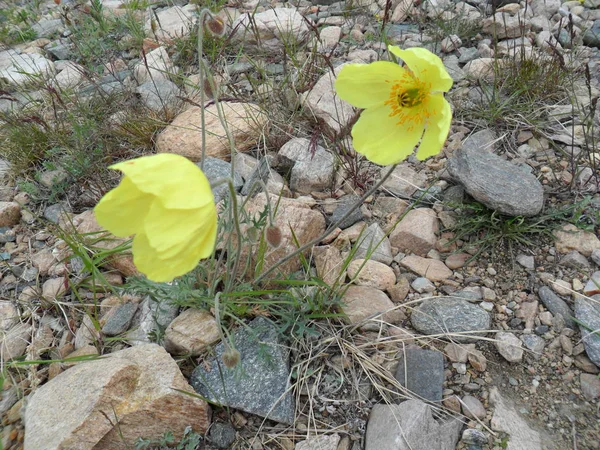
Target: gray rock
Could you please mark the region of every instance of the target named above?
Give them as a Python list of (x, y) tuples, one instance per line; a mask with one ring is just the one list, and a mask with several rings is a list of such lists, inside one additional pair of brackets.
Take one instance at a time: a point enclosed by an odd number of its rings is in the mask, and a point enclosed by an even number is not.
[(575, 324), (572, 319), (574, 315), (568, 304), (557, 295), (547, 286), (543, 286), (539, 288), (538, 294), (545, 307), (554, 315), (561, 315), (565, 322), (565, 326), (572, 329), (575, 329)]
[(115, 311), (111, 313), (102, 329), (102, 333), (107, 336), (116, 336), (127, 331), (138, 308), (138, 304), (132, 302), (128, 302), (117, 307)]
[(450, 186), (450, 187), (444, 191), (443, 199), (444, 203), (451, 205), (461, 205), (464, 201), (465, 191), (463, 187), (459, 185)]
[[(427, 177), (424, 173), (417, 173), (408, 163), (404, 162), (395, 167), (392, 172), (383, 184), (381, 189), (401, 198), (411, 198), (417, 189), (422, 188), (426, 185)], [(393, 168), (391, 167), (382, 167), (380, 174), (382, 178)]]
[[(411, 322), (414, 328), (424, 334), (448, 334), (451, 339), (458, 341), (464, 341), (469, 339), (469, 335), (483, 335), (490, 327), (490, 316), (487, 312), (477, 305), (472, 304), (465, 300), (448, 297), (438, 297), (440, 298), (429, 299), (424, 301), (414, 309), (411, 315)], [(457, 333), (467, 333), (468, 335), (461, 336)]]
[(15, 386), (9, 388), (2, 391), (2, 397), (0, 400), (0, 415), (4, 416), (4, 414), (8, 412), (13, 405), (18, 401), (19, 397), (19, 392)]
[(600, 48), (600, 20), (595, 20), (592, 27), (585, 31), (583, 35), (583, 40), (584, 44), (590, 47), (595, 47)]
[(535, 263), (534, 256), (530, 255), (520, 254), (516, 257), (516, 261), (523, 267), (527, 269), (532, 270), (535, 268)]
[(236, 438), (236, 431), (230, 424), (226, 423), (216, 422), (211, 425), (208, 435), (208, 439), (212, 445), (218, 448), (225, 449), (229, 448)]
[(360, 207), (355, 207), (360, 197), (355, 195), (345, 195), (338, 200), (338, 204), (329, 219), (329, 223), (335, 223), (345, 215), (350, 209), (355, 208), (352, 213), (338, 225), (339, 228), (344, 229), (363, 219), (363, 214)]
[(543, 189), (541, 184), (534, 175), (526, 173), (517, 166), (492, 153), (486, 152), (481, 148), (464, 146), (456, 151), (448, 161), (447, 167), (451, 176), (464, 186), (466, 191), (474, 198), (488, 207), (506, 215), (515, 216), (534, 216), (540, 212), (543, 206)]
[(130, 330), (126, 336), (128, 345), (140, 345), (151, 342), (150, 336), (155, 335), (160, 335), (177, 316), (179, 309), (178, 305), (171, 304), (166, 301), (159, 302), (147, 296), (137, 310), (130, 325)]
[(469, 47), (467, 48), (463, 48), (459, 49), (460, 56), (459, 57), (459, 63), (464, 64), (465, 64), (479, 57), (477, 48), (473, 47)]
[(522, 341), (517, 338), (514, 334), (505, 332), (500, 332), (495, 335), (495, 344), (498, 351), (503, 357), (505, 359), (510, 362), (520, 362), (523, 357)]
[(462, 148), (471, 151), (482, 151), (493, 152), (496, 147), (495, 143), (497, 136), (495, 132), (489, 129), (483, 129), (468, 136), (463, 143)]
[(461, 442), (467, 446), (465, 450), (484, 450), (484, 448), (487, 448), (488, 442), (487, 436), (482, 432), (476, 429), (472, 428), (468, 428), (463, 432)]
[(37, 23), (32, 26), (32, 28), (35, 32), (38, 38), (47, 38), (59, 32), (63, 28), (63, 24), (61, 19), (42, 19)]
[(578, 251), (574, 250), (563, 256), (560, 260), (561, 265), (569, 267), (578, 268), (589, 268), (590, 264), (586, 257), (580, 253)]
[(584, 295), (590, 296), (595, 295), (600, 293), (600, 271), (597, 271), (592, 274), (590, 278), (586, 283), (583, 290)]
[[(231, 179), (231, 165), (229, 162), (213, 157), (206, 157), (204, 162), (203, 171), (210, 183), (213, 184), (219, 180), (224, 179)], [(229, 188), (227, 183), (224, 183), (218, 186), (212, 188), (216, 203), (228, 196)], [(240, 190), (244, 184), (243, 180), (239, 174), (236, 171), (234, 174), (233, 185), (236, 192)], [(201, 167), (201, 163), (197, 163), (197, 167)]]
[(502, 397), (496, 387), (490, 388), (489, 403), (495, 407), (491, 421), (491, 430), (504, 432), (509, 434), (508, 444), (505, 450), (542, 450), (542, 441), (539, 433), (531, 428), (527, 423), (519, 414), (513, 405), (507, 400)]
[(591, 258), (592, 260), (596, 265), (600, 266), (600, 249), (595, 249), (592, 251)]
[(585, 350), (590, 360), (596, 365), (600, 367), (600, 337), (597, 332), (600, 328), (600, 295), (595, 295), (589, 298), (581, 296), (577, 296), (575, 300), (575, 317), (580, 323), (580, 329)]
[(211, 401), (287, 424), (292, 424), (294, 420), (294, 401), (289, 386), (289, 356), (276, 328), (266, 318), (258, 317), (247, 326), (240, 329), (233, 335), (233, 346), (240, 354), (240, 362), (231, 369), (222, 364), (222, 356), (225, 350), (223, 342), (215, 347), (216, 358), (200, 365), (193, 371), (190, 382), (197, 392)]
[(55, 71), (54, 64), (49, 60), (38, 54), (33, 53), (21, 54), (11, 49), (10, 50), (0, 51), (0, 79), (9, 84), (20, 86), (26, 84), (39, 77), (46, 79)]
[(417, 277), (411, 284), (412, 288), (419, 293), (426, 293), (424, 292), (430, 293), (434, 291), (435, 291), (435, 286), (431, 281), (426, 278), (422, 277)]
[(390, 241), (381, 228), (378, 223), (375, 222), (367, 227), (361, 236), (358, 240), (357, 249), (354, 257), (357, 259), (365, 259), (370, 252), (370, 259), (389, 265), (393, 262), (393, 258)]
[(407, 348), (401, 356), (395, 377), (404, 387), (414, 394), (422, 399), (433, 402), (441, 402), (443, 389), (444, 378), (444, 357), (442, 353), (437, 351), (417, 348)]
[(333, 155), (322, 147), (316, 144), (313, 145), (310, 140), (303, 138), (294, 138), (282, 146), (278, 153), (279, 156), (285, 157), (294, 162), (290, 178), (290, 188), (294, 191), (305, 194), (309, 194), (315, 191), (321, 191), (331, 186), (333, 180), (334, 168), (334, 160)]
[(457, 419), (437, 420), (433, 418), (430, 406), (418, 400), (409, 400), (397, 405), (390, 405), (378, 404), (373, 407), (369, 418), (365, 440), (365, 450), (455, 450), (463, 424)]
[(526, 348), (532, 352), (535, 359), (539, 359), (541, 357), (546, 344), (544, 339), (534, 334), (523, 334), (520, 338)]
[(70, 46), (66, 44), (61, 43), (58, 41), (52, 44), (51, 44), (45, 48), (50, 55), (57, 60), (69, 60), (71, 56)]
[(262, 191), (260, 185), (257, 185), (258, 182), (266, 183), (269, 177), (271, 170), (268, 158), (262, 157), (254, 170), (246, 180), (242, 188), (241, 193), (242, 195), (247, 196), (252, 189), (254, 193)]
[(145, 106), (155, 112), (167, 115), (174, 113), (181, 104), (179, 97), (181, 93), (179, 87), (174, 83), (165, 79), (159, 79), (157, 80), (148, 81), (137, 87), (136, 92), (140, 97)]
[(71, 209), (69, 205), (65, 203), (58, 203), (48, 206), (44, 211), (44, 217), (48, 220), (58, 225), (61, 215), (67, 212), (71, 212)]

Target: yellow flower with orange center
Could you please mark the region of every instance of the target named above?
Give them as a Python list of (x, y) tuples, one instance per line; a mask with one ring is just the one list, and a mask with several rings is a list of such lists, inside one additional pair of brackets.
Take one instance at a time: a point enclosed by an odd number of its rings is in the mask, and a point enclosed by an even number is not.
[(409, 156), (419, 143), (416, 157), (422, 160), (439, 153), (448, 135), (452, 116), (451, 107), (442, 94), (449, 91), (454, 83), (439, 57), (424, 48), (412, 48), (404, 50), (394, 46), (388, 46), (388, 50), (404, 62), (404, 67), (389, 61), (379, 61), (368, 64), (348, 64), (342, 67), (335, 84), (335, 88), (339, 97), (356, 107), (365, 109), (352, 130), (353, 144), (356, 151), (375, 163), (382, 165), (396, 164)]
[(125, 161), (109, 167), (121, 171), (125, 176), (117, 187), (105, 194), (94, 209), (98, 223), (117, 237), (126, 237), (134, 235), (132, 250), (135, 266), (152, 281), (161, 282), (169, 281), (194, 269), (200, 260), (211, 255), (215, 245), (217, 229), (217, 212), (211, 187), (204, 173), (192, 162), (186, 158), (175, 154), (159, 154)]

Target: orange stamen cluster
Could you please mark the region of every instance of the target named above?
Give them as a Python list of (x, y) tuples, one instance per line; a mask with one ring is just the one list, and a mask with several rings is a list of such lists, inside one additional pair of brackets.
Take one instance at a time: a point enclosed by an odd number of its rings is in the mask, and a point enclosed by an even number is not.
[(398, 80), (394, 80), (390, 90), (390, 98), (384, 103), (391, 108), (390, 117), (394, 116), (398, 117), (397, 125), (403, 125), (407, 124), (407, 128), (410, 132), (416, 127), (422, 127), (431, 114), (426, 107), (431, 89), (430, 84), (421, 81), (415, 78), (413, 74), (407, 71), (402, 78)]

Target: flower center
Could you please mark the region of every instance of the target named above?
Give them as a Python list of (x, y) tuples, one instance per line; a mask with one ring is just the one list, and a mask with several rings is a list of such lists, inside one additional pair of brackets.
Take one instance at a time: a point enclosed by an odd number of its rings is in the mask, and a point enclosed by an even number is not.
[(429, 85), (413, 78), (400, 80), (396, 82), (391, 86), (389, 99), (384, 103), (391, 108), (390, 117), (396, 116), (398, 120), (397, 124), (406, 126), (410, 132), (417, 126), (422, 126), (430, 115), (429, 111), (425, 107), (428, 102), (428, 98), (431, 90)]

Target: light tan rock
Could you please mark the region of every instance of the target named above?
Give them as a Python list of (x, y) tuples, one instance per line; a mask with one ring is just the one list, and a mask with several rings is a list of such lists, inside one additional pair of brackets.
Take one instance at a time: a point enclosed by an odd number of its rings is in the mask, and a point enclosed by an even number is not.
[(442, 261), (425, 258), (415, 255), (409, 255), (401, 260), (400, 264), (404, 267), (432, 281), (442, 281), (452, 276), (452, 272)]
[(525, 18), (525, 14), (520, 14), (512, 15), (509, 13), (501, 12), (497, 12), (494, 17), (485, 18), (482, 23), (484, 34), (492, 35), (498, 39), (515, 38), (527, 34), (531, 26), (529, 20)]
[(19, 223), (21, 216), (21, 208), (19, 204), (15, 202), (0, 201), (0, 227), (10, 227), (15, 225)]
[[(155, 344), (145, 344), (117, 352), (100, 359), (79, 364), (58, 375), (33, 393), (29, 399), (25, 414), (25, 450), (56, 450), (60, 449), (97, 450), (119, 450), (125, 447), (133, 447), (137, 438), (160, 439), (166, 430), (170, 430), (178, 441), (188, 425), (197, 433), (203, 434), (208, 429), (210, 413), (207, 403), (200, 399), (177, 391), (194, 392), (181, 373), (177, 365), (163, 348)], [(56, 406), (60, 404), (60, 414), (57, 414)]]
[(170, 353), (176, 355), (182, 355), (197, 356), (209, 346), (220, 339), (219, 325), (211, 314), (205, 310), (195, 309), (187, 309), (172, 321), (166, 329), (164, 347)]
[(317, 436), (297, 443), (294, 450), (336, 450), (340, 441), (340, 436), (336, 433), (333, 434)]
[[(300, 201), (288, 198), (280, 198), (269, 195), (271, 205), (278, 204), (276, 215), (274, 219), (274, 225), (279, 228), (282, 234), (280, 246), (273, 248), (269, 248), (264, 256), (263, 272), (275, 265), (279, 260), (297, 249), (296, 238), (300, 246), (320, 236), (325, 230), (325, 219), (321, 213), (311, 209)], [(256, 216), (264, 212), (267, 201), (265, 193), (260, 193), (247, 203), (247, 209), (248, 217)], [(283, 273), (289, 273), (299, 270), (302, 262), (296, 257), (281, 265), (278, 269)]]
[(50, 301), (62, 298), (67, 291), (68, 284), (64, 278), (52, 278), (45, 281), (42, 286), (42, 295), (46, 300)]
[(413, 253), (420, 256), (424, 256), (435, 247), (439, 230), (438, 220), (435, 211), (429, 208), (417, 208), (409, 211), (392, 232), (390, 235), (390, 241), (391, 245), (406, 253)]
[(393, 324), (398, 322), (402, 319), (404, 315), (400, 309), (394, 309), (395, 305), (383, 291), (371, 287), (361, 286), (349, 286), (341, 300), (343, 304), (342, 309), (347, 316), (351, 324), (357, 324), (372, 316), (377, 316), (375, 320), (382, 320)]
[(393, 302), (398, 303), (403, 301), (407, 296), (410, 291), (410, 284), (407, 278), (401, 276), (398, 279), (396, 284), (388, 290), (388, 291)]
[(159, 47), (149, 52), (145, 55), (145, 59), (140, 60), (134, 67), (133, 71), (133, 75), (139, 85), (149, 81), (168, 80), (171, 74), (175, 73), (175, 68), (172, 61), (169, 56), (165, 47)]
[(16, 324), (19, 320), (19, 314), (17, 309), (14, 303), (10, 301), (6, 301), (2, 300), (0, 303), (0, 332), (5, 331), (9, 329)]
[(600, 241), (597, 236), (593, 233), (582, 230), (571, 224), (567, 224), (559, 230), (555, 230), (554, 234), (556, 239), (555, 244), (556, 249), (561, 253), (568, 253), (575, 250), (587, 257), (590, 257), (594, 249), (600, 249)]
[(469, 62), (465, 65), (463, 69), (467, 76), (476, 80), (488, 80), (493, 78), (494, 74), (494, 65), (496, 62), (494, 58), (479, 58)]
[(390, 167), (383, 167), (380, 172), (382, 179), (391, 169), (392, 172), (383, 184), (381, 189), (395, 195), (405, 198), (410, 198), (419, 188), (423, 188), (426, 184), (427, 180), (427, 176), (421, 172), (416, 172), (408, 163), (404, 162), (394, 168)]
[(313, 247), (313, 253), (317, 274), (324, 282), (331, 286), (337, 282), (342, 284), (345, 280), (346, 276), (346, 272), (343, 268), (344, 261), (342, 257), (339, 249), (331, 245)]
[(18, 323), (6, 331), (0, 333), (0, 361), (4, 362), (22, 356), (27, 348), (31, 339), (32, 330), (32, 326), (22, 323)]
[(53, 255), (51, 250), (46, 248), (36, 253), (31, 257), (32, 263), (34, 267), (38, 268), (40, 276), (47, 276), (49, 273), (52, 266), (57, 264), (58, 262)]
[(455, 269), (462, 268), (471, 257), (471, 255), (464, 253), (457, 253), (449, 255), (446, 259), (445, 263), (447, 267), (453, 270)]
[(151, 35), (164, 42), (171, 42), (176, 38), (180, 38), (189, 35), (196, 20), (195, 10), (194, 5), (189, 5), (185, 7), (173, 6), (156, 12), (152, 11), (148, 13), (145, 25), (145, 29), (148, 35)]
[(393, 270), (388, 266), (380, 262), (372, 260), (357, 259), (351, 262), (348, 266), (348, 275), (353, 282), (357, 285), (371, 287), (382, 290), (387, 290), (393, 287), (396, 282), (396, 276)]
[[(172, 153), (184, 156), (195, 162), (200, 161), (202, 156), (202, 128), (200, 108), (195, 106), (179, 114), (167, 128), (161, 132), (156, 141), (156, 148), (158, 153)], [(248, 103), (221, 102), (225, 120), (234, 141), (236, 151), (246, 151), (256, 145), (264, 131), (267, 124), (267, 116), (255, 105)], [(231, 155), (231, 148), (225, 131), (218, 116), (217, 108), (214, 104), (205, 108), (206, 149), (206, 156), (229, 160)]]
[(93, 345), (100, 340), (100, 331), (95, 327), (94, 323), (89, 315), (85, 315), (83, 319), (81, 324), (75, 333), (74, 348), (79, 349), (91, 345)]

